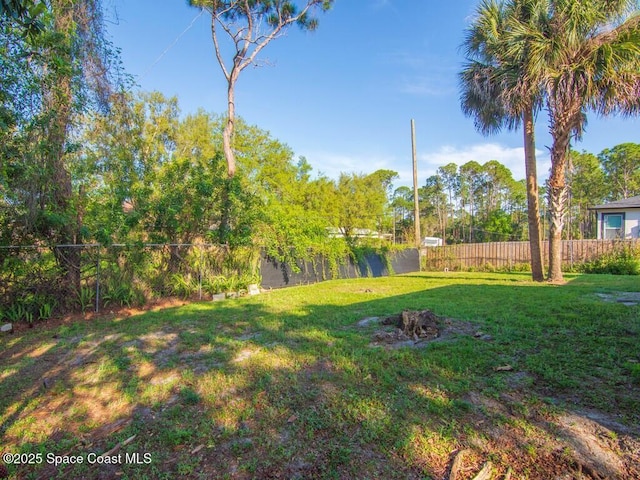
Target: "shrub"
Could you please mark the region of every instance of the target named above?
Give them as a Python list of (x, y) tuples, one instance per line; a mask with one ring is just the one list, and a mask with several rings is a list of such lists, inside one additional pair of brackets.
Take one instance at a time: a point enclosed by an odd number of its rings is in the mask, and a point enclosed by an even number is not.
[(587, 262), (578, 269), (585, 273), (624, 275), (640, 275), (640, 248), (623, 247), (622, 249), (605, 254), (590, 262)]
[(198, 280), (191, 277), (191, 275), (173, 274), (171, 278), (171, 290), (173, 294), (182, 298), (186, 299), (194, 295), (198, 292)]

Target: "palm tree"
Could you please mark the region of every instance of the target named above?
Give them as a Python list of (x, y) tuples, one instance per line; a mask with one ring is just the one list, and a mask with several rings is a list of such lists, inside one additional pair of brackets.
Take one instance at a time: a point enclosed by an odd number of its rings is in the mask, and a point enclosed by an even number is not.
[(601, 115), (617, 114), (632, 115), (640, 113), (640, 14), (636, 0), (524, 0), (537, 8), (538, 16), (534, 22), (519, 22), (511, 31), (512, 54), (519, 55), (526, 63), (521, 67), (525, 74), (524, 84), (541, 86), (544, 90), (552, 138), (551, 157), (552, 166), (549, 182), (550, 241), (549, 281), (562, 281), (562, 234), (567, 193), (565, 174), (571, 137), (580, 137), (584, 129), (587, 111), (592, 110)]
[(478, 8), (476, 19), (468, 31), (464, 44), (468, 61), (460, 74), (462, 111), (467, 115), (474, 117), (477, 130), (486, 135), (495, 133), (504, 128), (512, 130), (523, 124), (528, 211), (528, 219), (532, 277), (535, 282), (544, 280), (541, 241), (537, 173), (535, 150), (534, 121), (535, 113), (541, 108), (542, 94), (538, 84), (525, 82), (527, 72), (523, 68), (526, 63), (527, 50), (522, 49), (514, 50), (509, 43), (513, 37), (512, 28), (534, 21), (537, 17), (534, 3), (526, 1), (499, 2), (495, 0), (484, 0)]
[(535, 112), (540, 100), (544, 100), (549, 116), (549, 124), (552, 137), (551, 157), (552, 165), (548, 188), (550, 223), (549, 281), (562, 281), (562, 234), (567, 193), (565, 173), (571, 137), (581, 137), (586, 121), (586, 112), (591, 109), (601, 115), (617, 114), (632, 115), (640, 113), (640, 17), (637, 0), (511, 0), (500, 4), (493, 0), (484, 0), (480, 10), (489, 12), (477, 21), (476, 38), (470, 33), (466, 43), (472, 59), (461, 76), (467, 97), (463, 96), (463, 109), (476, 116), (476, 123), (482, 131), (491, 132), (505, 126), (512, 129), (521, 114), (527, 131), (525, 111)]

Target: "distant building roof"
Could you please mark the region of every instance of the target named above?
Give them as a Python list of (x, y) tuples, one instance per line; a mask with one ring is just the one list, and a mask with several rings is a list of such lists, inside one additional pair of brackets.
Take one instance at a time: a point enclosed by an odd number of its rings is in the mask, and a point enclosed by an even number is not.
[(640, 195), (604, 204), (599, 205), (592, 207), (593, 210), (616, 209), (636, 208), (640, 208)]

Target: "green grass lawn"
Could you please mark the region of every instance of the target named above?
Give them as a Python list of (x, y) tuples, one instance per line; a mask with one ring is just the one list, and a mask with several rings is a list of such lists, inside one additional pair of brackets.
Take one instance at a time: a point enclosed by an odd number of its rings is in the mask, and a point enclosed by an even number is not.
[[(274, 291), (253, 297), (193, 304), (123, 318), (116, 315), (49, 328), (45, 325), (0, 338), (0, 438), (3, 452), (27, 454), (18, 458), (31, 465), (8, 465), (10, 478), (250, 479), (285, 478), (370, 479), (447, 478), (455, 453), (467, 449), (459, 478), (472, 478), (487, 461), (492, 463), (495, 478), (555, 478), (640, 477), (640, 307), (605, 301), (597, 294), (640, 291), (639, 277), (568, 275), (566, 285), (534, 284), (526, 274), (427, 273), (383, 278), (335, 281)], [(466, 328), (440, 341), (425, 342), (418, 348), (371, 347), (372, 337), (380, 325), (357, 326), (359, 319), (397, 314), (406, 309), (428, 310)], [(55, 467), (53, 461), (83, 462)], [(509, 364), (510, 371), (494, 370)]]

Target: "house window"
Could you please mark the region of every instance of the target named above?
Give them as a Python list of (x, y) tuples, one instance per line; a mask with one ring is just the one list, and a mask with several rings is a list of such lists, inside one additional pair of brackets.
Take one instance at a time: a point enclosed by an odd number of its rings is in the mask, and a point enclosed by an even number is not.
[(623, 214), (604, 214), (603, 217), (603, 239), (616, 239), (623, 238)]

